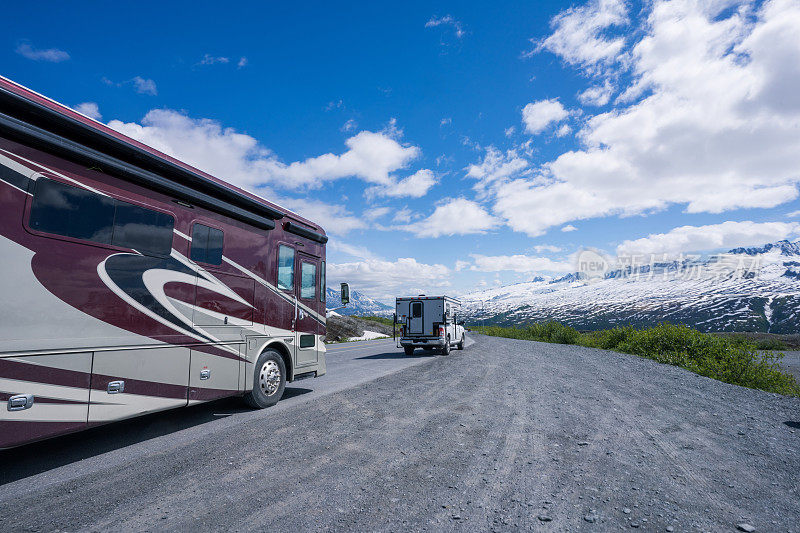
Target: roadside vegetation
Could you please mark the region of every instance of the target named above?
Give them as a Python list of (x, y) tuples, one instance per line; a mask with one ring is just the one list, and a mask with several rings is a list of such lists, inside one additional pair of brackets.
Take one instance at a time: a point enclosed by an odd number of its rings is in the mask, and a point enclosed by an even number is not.
[(381, 317), (369, 316), (362, 317), (354, 316), (331, 316), (327, 318), (327, 331), (325, 339), (325, 343), (344, 342), (351, 338), (364, 336), (364, 330), (380, 333), (388, 336), (392, 336), (392, 320)]
[(762, 351), (757, 342), (744, 336), (731, 335), (721, 336), (702, 333), (688, 327), (664, 323), (651, 328), (637, 329), (630, 327), (619, 327), (593, 332), (581, 332), (557, 322), (548, 322), (517, 328), (491, 326), (472, 328), (477, 332), (493, 336), (565, 344), (570, 344), (618, 351), (652, 359), (662, 363), (680, 366), (701, 375), (728, 383), (785, 395), (800, 396), (800, 386), (792, 375), (782, 371), (778, 365), (784, 354), (771, 351)]

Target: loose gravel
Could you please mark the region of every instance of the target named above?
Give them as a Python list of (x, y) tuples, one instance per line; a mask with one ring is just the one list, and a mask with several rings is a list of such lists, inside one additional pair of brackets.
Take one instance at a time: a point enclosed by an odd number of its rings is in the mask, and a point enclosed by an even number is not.
[[(169, 530), (482, 531), (600, 531), (637, 528), (641, 531), (733, 531), (745, 524), (757, 531), (800, 531), (800, 400), (725, 384), (646, 359), (594, 349), (478, 336), (472, 346), (357, 386), (263, 416), (140, 455), (125, 464), (99, 468), (54, 482), (17, 480), (0, 491), (0, 530)], [(14, 460), (7, 452), (0, 461)]]

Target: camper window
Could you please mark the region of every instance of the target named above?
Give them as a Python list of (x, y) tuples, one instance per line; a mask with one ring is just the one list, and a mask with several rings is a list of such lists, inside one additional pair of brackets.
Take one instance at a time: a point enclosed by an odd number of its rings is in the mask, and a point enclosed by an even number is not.
[(294, 268), (294, 260), (295, 252), (293, 248), (283, 245), (279, 245), (278, 264), (278, 288), (284, 290), (292, 290), (294, 286), (293, 280)]
[(306, 299), (310, 299), (315, 297), (316, 283), (316, 265), (312, 263), (302, 262), (301, 265), (301, 284), (300, 297)]

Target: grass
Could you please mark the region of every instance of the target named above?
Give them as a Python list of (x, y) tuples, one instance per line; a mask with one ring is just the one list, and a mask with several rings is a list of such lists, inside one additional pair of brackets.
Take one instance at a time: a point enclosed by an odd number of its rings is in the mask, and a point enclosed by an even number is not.
[(758, 343), (743, 337), (729, 336), (723, 337), (702, 333), (688, 327), (663, 323), (651, 328), (637, 329), (630, 327), (617, 327), (596, 332), (582, 333), (570, 327), (557, 322), (549, 322), (520, 328), (510, 328), (491, 326), (473, 328), (476, 332), (494, 336), (554, 343), (578, 345), (612, 350), (648, 358), (663, 363), (682, 367), (701, 375), (728, 383), (785, 395), (800, 396), (800, 386), (792, 375), (782, 371), (778, 366), (783, 354), (770, 351), (762, 352), (758, 351), (779, 349), (775, 343)]

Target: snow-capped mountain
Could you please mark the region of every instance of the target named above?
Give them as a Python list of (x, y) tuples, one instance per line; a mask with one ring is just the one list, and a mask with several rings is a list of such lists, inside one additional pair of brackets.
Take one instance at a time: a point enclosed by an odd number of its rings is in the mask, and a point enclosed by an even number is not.
[[(392, 307), (372, 299), (357, 291), (351, 289), (350, 296), (350, 302), (345, 308), (335, 310), (339, 315), (376, 316), (391, 316), (394, 311)], [(326, 308), (333, 309), (341, 306), (341, 300), (339, 291), (330, 287), (326, 289)]]
[(625, 324), (647, 327), (663, 321), (685, 324), (704, 331), (756, 331), (778, 333), (800, 333), (800, 242), (781, 241), (760, 247), (735, 249), (703, 260), (685, 259), (611, 270), (600, 280), (590, 280), (578, 272), (553, 280), (537, 278), (532, 281), (474, 292), (460, 298), (470, 319), (484, 319), (487, 324), (512, 325), (551, 320), (557, 320), (577, 328), (590, 330)]

